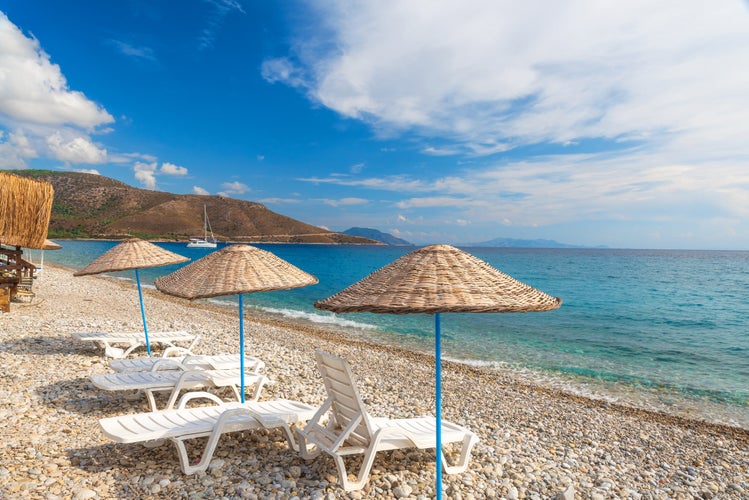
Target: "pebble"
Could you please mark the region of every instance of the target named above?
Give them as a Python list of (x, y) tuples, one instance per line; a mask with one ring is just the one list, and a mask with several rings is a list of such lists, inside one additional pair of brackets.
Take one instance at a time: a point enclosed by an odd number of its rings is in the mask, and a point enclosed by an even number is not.
[[(109, 372), (101, 348), (71, 340), (71, 332), (141, 330), (137, 291), (127, 282), (94, 276), (74, 278), (69, 270), (47, 265), (43, 279), (35, 284), (35, 304), (11, 304), (11, 312), (0, 315), (0, 427), (0, 498), (87, 499), (141, 498), (344, 499), (385, 498), (431, 499), (435, 496), (433, 450), (402, 450), (377, 454), (369, 483), (361, 491), (348, 493), (341, 488), (333, 461), (326, 454), (307, 462), (287, 448), (281, 431), (257, 431), (227, 435), (221, 439), (207, 473), (182, 475), (173, 444), (154, 448), (110, 442), (98, 429), (98, 418), (148, 410), (144, 398), (97, 391), (88, 380), (88, 374)], [(591, 499), (746, 498), (749, 491), (749, 431), (584, 398), (546, 387), (511, 370), (470, 367), (444, 361), (443, 366), (443, 417), (472, 429), (479, 437), (466, 473), (444, 476), (444, 489), (452, 499)], [(313, 362), (315, 348), (343, 356), (350, 361), (372, 415), (394, 417), (429, 414), (433, 407), (433, 361), (429, 355), (365, 343), (359, 338), (309, 325), (285, 323), (255, 311), (246, 321), (247, 349), (266, 362), (266, 373), (275, 382), (265, 387), (262, 399), (289, 398), (320, 405), (326, 396)], [(186, 302), (148, 289), (144, 291), (150, 330), (183, 329), (204, 334), (195, 351), (208, 354), (237, 352), (237, 310), (200, 301)]]

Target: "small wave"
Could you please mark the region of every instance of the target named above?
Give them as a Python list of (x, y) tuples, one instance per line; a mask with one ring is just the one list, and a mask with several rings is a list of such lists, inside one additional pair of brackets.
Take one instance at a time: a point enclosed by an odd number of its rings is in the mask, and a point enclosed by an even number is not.
[(375, 330), (379, 327), (370, 324), (357, 322), (350, 320), (344, 319), (334, 315), (321, 314), (283, 308), (259, 307), (260, 310), (270, 313), (275, 314), (294, 319), (300, 319), (315, 323), (319, 323), (332, 324), (338, 326), (350, 327), (369, 330)]
[(122, 281), (124, 281), (133, 282), (134, 280), (128, 277), (108, 274), (103, 274), (103, 276), (105, 276), (111, 279)]

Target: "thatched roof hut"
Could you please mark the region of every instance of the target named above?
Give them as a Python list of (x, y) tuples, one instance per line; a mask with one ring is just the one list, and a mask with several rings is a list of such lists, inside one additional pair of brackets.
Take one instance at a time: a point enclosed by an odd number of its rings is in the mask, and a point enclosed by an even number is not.
[(51, 213), (54, 191), (50, 183), (22, 177), (0, 171), (0, 244), (10, 246), (16, 246), (39, 249), (43, 248), (46, 240)]

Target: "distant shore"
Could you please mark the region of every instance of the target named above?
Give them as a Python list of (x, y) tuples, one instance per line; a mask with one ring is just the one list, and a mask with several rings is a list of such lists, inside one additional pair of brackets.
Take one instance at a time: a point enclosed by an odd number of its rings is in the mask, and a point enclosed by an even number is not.
[[(97, 421), (102, 417), (147, 410), (144, 399), (131, 400), (95, 389), (86, 376), (109, 371), (100, 349), (70, 339), (75, 331), (141, 331), (136, 291), (131, 283), (96, 276), (73, 278), (72, 271), (46, 263), (43, 278), (35, 284), (36, 300), (30, 304), (12, 304), (11, 313), (0, 315), (0, 369), (6, 382), (0, 387), (0, 418), (5, 424), (0, 431), (0, 498), (118, 498), (127, 496), (190, 497), (195, 495), (264, 498), (282, 493), (289, 497), (334, 498), (395, 497), (398, 486), (408, 486), (412, 498), (433, 496), (434, 475), (433, 449), (414, 453), (383, 453), (378, 455), (370, 482), (360, 496), (345, 494), (337, 484), (334, 462), (324, 457), (307, 463), (282, 445), (281, 434), (271, 431), (223, 436), (209, 473), (183, 476), (171, 444), (156, 449), (110, 443), (99, 431)], [(445, 477), (445, 492), (455, 498), (550, 498), (572, 485), (579, 498), (743, 498), (749, 495), (749, 431), (631, 408), (535, 386), (513, 371), (497, 371), (443, 362), (443, 417), (470, 428), (480, 436), (467, 473)], [(351, 362), (363, 396), (374, 415), (396, 417), (433, 413), (434, 358), (394, 347), (369, 344), (309, 326), (268, 319), (247, 318), (247, 350), (267, 363), (266, 373), (275, 382), (265, 389), (262, 398), (284, 397), (318, 405), (325, 396), (313, 362), (315, 348), (345, 356)], [(184, 329), (203, 336), (195, 351), (202, 353), (238, 352), (237, 310), (202, 302), (191, 303), (148, 290), (144, 291), (150, 330)]]

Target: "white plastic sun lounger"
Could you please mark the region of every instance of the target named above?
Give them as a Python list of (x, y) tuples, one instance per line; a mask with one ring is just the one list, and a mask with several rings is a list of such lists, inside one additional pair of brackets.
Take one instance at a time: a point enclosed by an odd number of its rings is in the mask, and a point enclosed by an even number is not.
[[(72, 334), (74, 338), (84, 341), (93, 341), (95, 344), (100, 345), (104, 348), (106, 356), (117, 358), (123, 358), (128, 356), (131, 352), (137, 348), (145, 345), (145, 336), (143, 332), (112, 333), (108, 332), (80, 332)], [(184, 331), (171, 331), (169, 332), (149, 332), (149, 342), (152, 344), (160, 344), (175, 347), (175, 342), (191, 342), (187, 349), (192, 349), (200, 337)], [(126, 344), (126, 348), (115, 347), (113, 344)]]
[[(158, 409), (156, 403), (154, 393), (170, 391), (170, 395), (165, 409), (172, 409), (181, 391), (212, 387), (231, 387), (238, 401), (241, 401), (240, 386), (240, 372), (237, 368), (231, 370), (175, 370), (139, 372), (124, 372), (105, 374), (93, 374), (89, 377), (94, 386), (100, 389), (110, 391), (145, 391), (150, 407), (154, 412)], [(265, 376), (252, 372), (245, 372), (245, 387), (256, 387), (251, 396), (245, 399), (252, 401), (257, 401), (263, 386), (268, 381)]]
[[(346, 491), (361, 489), (366, 483), (377, 451), (410, 448), (436, 448), (436, 418), (431, 416), (401, 419), (373, 418), (368, 413), (355, 385), (349, 364), (344, 359), (317, 351), (316, 355), (318, 367), (323, 377), (328, 397), (323, 405), (305, 427), (297, 430), (302, 456), (306, 459), (311, 459), (324, 452), (333, 457), (337, 466), (341, 483)], [(445, 471), (449, 474), (463, 472), (467, 468), (471, 449), (478, 440), (477, 436), (469, 430), (442, 419), (442, 444), (462, 443), (457, 465), (449, 466), (442, 452), (442, 459)], [(356, 481), (349, 481), (343, 457), (354, 454), (365, 454)], [(324, 425), (326, 414), (329, 420)]]
[[(307, 422), (314, 414), (317, 409), (300, 402), (280, 399), (273, 401), (239, 403), (235, 402), (225, 403), (212, 395), (204, 393), (188, 393), (182, 399), (176, 409), (106, 418), (99, 421), (103, 433), (109, 438), (120, 443), (141, 443), (150, 447), (158, 445), (168, 438), (176, 445), (182, 471), (187, 475), (206, 470), (221, 435), (225, 433), (266, 428), (282, 428), (289, 445), (293, 450), (298, 450), (290, 426), (298, 422)], [(191, 466), (187, 451), (185, 441), (202, 437), (209, 438), (198, 462)], [(193, 408), (185, 408), (186, 402), (197, 397), (208, 397), (217, 404), (213, 406)]]
[[(238, 354), (208, 355), (198, 355), (187, 352), (185, 356), (168, 356), (174, 348), (165, 349), (163, 357), (143, 357), (124, 359), (114, 359), (109, 361), (109, 365), (115, 372), (127, 372), (187, 369), (219, 370), (224, 369), (239, 369), (240, 359)], [(265, 363), (256, 357), (245, 356), (245, 370), (259, 373), (264, 369)], [(181, 351), (186, 351), (185, 349), (177, 348)]]

